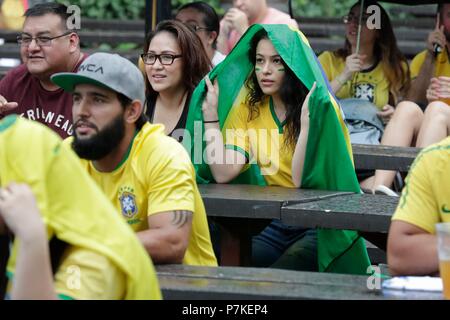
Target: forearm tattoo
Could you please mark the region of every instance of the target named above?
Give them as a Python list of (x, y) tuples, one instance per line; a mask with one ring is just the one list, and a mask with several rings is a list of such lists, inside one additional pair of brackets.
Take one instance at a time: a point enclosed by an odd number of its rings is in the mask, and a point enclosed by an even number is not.
[(192, 216), (192, 212), (191, 211), (183, 210), (175, 210), (177, 211), (173, 211), (172, 222), (171, 220), (172, 225), (177, 226), (175, 227), (180, 228), (182, 227), (189, 221), (191, 216)]

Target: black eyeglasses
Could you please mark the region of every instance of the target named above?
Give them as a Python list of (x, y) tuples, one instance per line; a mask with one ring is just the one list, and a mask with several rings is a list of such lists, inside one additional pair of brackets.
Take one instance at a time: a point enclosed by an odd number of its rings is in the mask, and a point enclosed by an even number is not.
[(40, 36), (34, 37), (24, 34), (17, 36), (17, 43), (22, 46), (29, 46), (33, 40), (34, 39), (35, 40), (37, 45), (42, 47), (43, 46), (51, 46), (52, 42), (52, 40), (66, 36), (74, 32), (72, 31), (68, 31), (63, 34), (58, 36), (52, 37), (44, 36)]
[(184, 24), (188, 27), (195, 32), (203, 30), (208, 31), (210, 30), (206, 27), (202, 27), (194, 24)]
[(147, 54), (141, 54), (141, 57), (144, 63), (144, 64), (153, 65), (156, 61), (156, 59), (158, 59), (162, 65), (169, 65), (173, 64), (174, 60), (178, 58), (182, 57), (182, 55), (162, 54), (156, 55), (158, 54), (149, 53), (145, 53)]
[[(342, 18), (344, 23), (347, 24), (353, 22), (358, 24), (359, 22), (359, 17), (354, 15), (347, 15)], [(362, 20), (363, 23), (367, 22), (370, 16), (363, 15)]]

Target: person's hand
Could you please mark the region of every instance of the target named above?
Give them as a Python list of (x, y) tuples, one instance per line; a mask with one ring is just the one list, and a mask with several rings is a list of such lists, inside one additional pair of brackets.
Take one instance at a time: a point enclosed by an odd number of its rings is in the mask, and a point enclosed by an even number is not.
[(309, 114), (310, 116), (309, 107), (309, 101), (311, 96), (315, 90), (316, 88), (317, 83), (315, 82), (314, 82), (302, 105), (301, 116), (301, 129), (309, 128)]
[(343, 72), (341, 75), (341, 82), (346, 81), (350, 79), (353, 75), (356, 72), (360, 72), (362, 69), (363, 64), (366, 57), (366, 55), (363, 55), (354, 53), (354, 54), (348, 56), (346, 59), (345, 67)]
[(446, 38), (444, 32), (444, 26), (440, 26), (440, 14), (438, 14), (437, 17), (436, 22), (435, 29), (429, 34), (427, 42), (427, 48), (430, 53), (434, 55), (434, 45), (437, 44), (443, 48), (445, 48), (446, 44)]
[(429, 103), (434, 101), (441, 100), (450, 99), (450, 77), (446, 77), (442, 76), (437, 78), (433, 78), (430, 80), (430, 84), (426, 92), (426, 96)]
[(14, 102), (8, 102), (1, 94), (0, 96), (0, 115), (7, 111), (11, 110), (17, 107), (18, 105), (18, 103)]
[(214, 82), (214, 86), (211, 82), (208, 75), (205, 77), (205, 81), (207, 88), (207, 92), (204, 100), (202, 105), (202, 109), (204, 121), (214, 121), (218, 120), (218, 106), (219, 88), (217, 78)]
[(394, 107), (388, 104), (384, 106), (381, 111), (377, 112), (378, 117), (381, 119), (384, 124), (387, 124), (393, 116), (395, 109)]
[(20, 184), (12, 183), (4, 188), (0, 188), (0, 215), (6, 225), (16, 237), (22, 240), (27, 239), (33, 239), (35, 235), (41, 236), (45, 229), (44, 224), (37, 205), (35, 197), (30, 187), (25, 184)]
[(430, 84), (426, 92), (426, 97), (429, 103), (430, 102), (431, 102), (439, 100), (439, 97), (438, 92), (440, 88), (440, 82), (438, 78), (434, 78), (434, 77), (430, 80)]
[(438, 79), (439, 84), (438, 95), (439, 99), (449, 99), (450, 97), (450, 77), (443, 76), (439, 76)]
[(238, 33), (242, 35), (247, 30), (249, 26), (248, 19), (247, 15), (242, 11), (236, 8), (232, 8), (227, 11), (227, 12), (224, 17), (224, 20), (230, 23), (232, 28), (236, 30)]

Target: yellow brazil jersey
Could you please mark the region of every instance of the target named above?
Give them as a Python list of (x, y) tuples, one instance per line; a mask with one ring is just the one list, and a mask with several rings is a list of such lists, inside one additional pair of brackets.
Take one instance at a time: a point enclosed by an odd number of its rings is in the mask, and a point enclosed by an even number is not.
[(419, 154), (414, 163), (407, 178), (406, 185), (402, 193), (399, 203), (392, 220), (401, 220), (410, 223), (423, 229), (430, 233), (435, 234), (435, 224), (441, 222), (450, 222), (450, 136), (439, 143), (432, 145), (425, 149)]
[[(11, 182), (28, 184), (32, 190), (46, 226), (49, 237), (55, 236), (68, 245), (64, 252), (62, 263), (56, 271), (56, 292), (72, 298), (89, 299), (101, 291), (104, 297), (132, 299), (160, 299), (161, 295), (155, 271), (146, 251), (133, 232), (118, 215), (114, 207), (88, 175), (73, 152), (62, 144), (61, 139), (53, 132), (42, 124), (12, 115), (0, 120), (0, 187), (8, 186)], [(18, 248), (15, 243), (7, 267), (9, 279), (13, 280)], [(77, 283), (76, 274), (63, 284), (58, 280), (64, 278), (64, 266), (75, 266), (71, 269), (81, 277)], [(99, 279), (103, 272), (111, 272), (108, 279)], [(114, 295), (108, 297), (108, 292)]]
[[(54, 276), (55, 280), (55, 289), (60, 299), (67, 300), (116, 300), (125, 298), (126, 286), (126, 278), (124, 273), (108, 258), (94, 251), (83, 248), (71, 246), (67, 248), (61, 258), (61, 262)], [(9, 280), (5, 298), (9, 299), (12, 290), (13, 276), (8, 274)]]
[[(389, 103), (389, 96), (390, 86), (389, 82), (384, 74), (383, 68), (381, 63), (378, 63), (375, 67), (369, 70), (359, 72), (354, 74), (353, 78), (346, 82), (336, 94), (337, 99), (355, 98), (367, 100), (371, 102), (381, 109), (387, 104)], [(342, 73), (345, 67), (345, 60), (335, 55), (333, 52), (326, 51), (319, 56), (319, 60), (323, 68), (327, 78), (331, 82)]]
[[(450, 60), (448, 56), (448, 50), (443, 50), (437, 57), (435, 67), (434, 77), (445, 76), (450, 77)], [(412, 61), (410, 66), (411, 74), (411, 78), (414, 79), (419, 75), (422, 66), (424, 62), (426, 57), (427, 51), (425, 50), (414, 57)]]
[[(132, 228), (136, 232), (148, 229), (148, 216), (164, 212), (178, 210), (185, 210), (193, 212), (193, 219), (189, 245), (182, 263), (192, 265), (204, 265), (215, 266), (217, 262), (212, 248), (206, 214), (202, 199), (195, 180), (195, 172), (188, 155), (184, 148), (174, 139), (165, 135), (162, 125), (154, 125), (147, 122), (136, 135), (130, 147), (129, 153), (119, 166), (113, 172), (98, 172), (91, 161), (81, 160), (83, 165)], [(73, 138), (67, 138), (66, 143), (70, 142)]]
[(228, 149), (233, 149), (244, 154), (250, 163), (257, 163), (268, 185), (288, 187), (294, 187), (292, 180), (291, 166), (294, 149), (286, 147), (284, 143), (284, 122), (280, 122), (276, 115), (271, 99), (266, 97), (259, 106), (259, 114), (250, 120), (249, 117), (250, 110), (245, 101), (231, 110), (223, 129), (223, 133), (225, 137), (225, 147)]

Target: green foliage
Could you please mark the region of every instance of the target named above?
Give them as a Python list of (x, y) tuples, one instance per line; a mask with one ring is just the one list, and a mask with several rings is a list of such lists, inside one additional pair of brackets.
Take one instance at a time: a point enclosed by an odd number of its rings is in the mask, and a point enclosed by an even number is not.
[[(299, 17), (305, 16), (306, 17), (341, 17), (347, 14), (351, 6), (357, 2), (357, 0), (292, 0), (292, 5), (294, 16)], [(382, 6), (389, 12), (390, 9), (399, 6), (391, 4), (383, 3), (382, 2)], [(400, 17), (396, 17), (395, 14), (390, 14), (391, 18), (402, 18)], [(400, 14), (397, 11), (396, 14)]]
[(57, 0), (57, 2), (66, 4), (67, 5), (76, 5), (80, 7), (82, 16), (85, 17), (99, 19), (118, 19), (122, 20), (143, 18), (145, 9), (145, 0)]
[[(207, 3), (213, 7), (219, 15), (224, 13), (224, 10), (221, 8), (220, 3), (222, 1), (218, 0), (201, 0)], [(172, 0), (172, 8), (175, 10), (182, 5), (186, 4), (187, 3), (193, 2), (195, 0)]]

